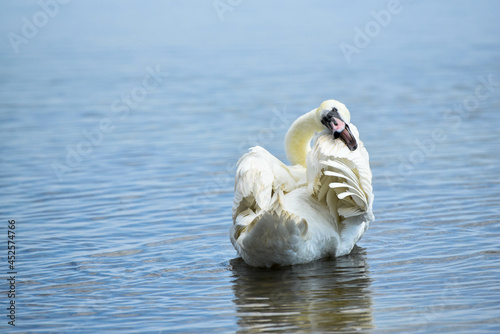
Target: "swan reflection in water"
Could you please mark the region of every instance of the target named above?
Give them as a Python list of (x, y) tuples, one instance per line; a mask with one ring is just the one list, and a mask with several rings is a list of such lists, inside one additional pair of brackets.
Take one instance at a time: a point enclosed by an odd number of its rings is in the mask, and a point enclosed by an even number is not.
[(233, 259), (230, 263), (234, 277), (233, 284), (238, 321), (239, 333), (268, 331), (275, 332), (288, 332), (296, 330), (332, 331), (368, 331), (373, 328), (371, 310), (372, 300), (370, 288), (371, 281), (366, 260), (366, 251), (357, 245), (349, 255), (332, 259), (321, 260), (307, 264), (266, 269), (251, 267), (245, 264), (241, 258)]

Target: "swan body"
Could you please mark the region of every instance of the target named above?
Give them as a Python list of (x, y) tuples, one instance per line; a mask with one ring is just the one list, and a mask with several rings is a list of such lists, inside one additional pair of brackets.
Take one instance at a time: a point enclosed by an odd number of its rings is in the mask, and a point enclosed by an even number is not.
[(372, 211), (373, 198), (368, 153), (360, 139), (356, 127), (350, 123), (350, 113), (343, 104), (334, 100), (327, 100), (315, 109), (297, 119), (288, 131), (285, 138), (286, 154), (292, 165), (287, 166), (260, 146), (254, 147), (239, 160), (236, 174), (233, 207), (233, 224), (230, 231), (230, 241), (246, 263), (253, 266), (268, 267), (275, 265), (290, 265), (309, 262), (328, 256), (341, 256), (349, 253), (374, 219)]

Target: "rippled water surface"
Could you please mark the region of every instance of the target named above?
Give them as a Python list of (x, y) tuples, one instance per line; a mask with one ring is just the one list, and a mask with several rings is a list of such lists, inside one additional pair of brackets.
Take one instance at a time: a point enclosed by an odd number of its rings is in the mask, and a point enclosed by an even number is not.
[[(1, 277), (7, 277), (7, 221), (16, 220), (16, 328), (7, 324), (8, 283), (2, 278), (0, 302), (0, 330), (27, 332), (215, 332), (341, 332), (383, 333), (402, 332), (500, 332), (500, 152), (498, 143), (500, 123), (500, 42), (499, 3), (491, 2), (402, 1), (386, 20), (389, 4), (381, 0), (360, 6), (337, 1), (253, 3), (249, 1), (121, 2), (92, 1), (55, 5), (44, 15), (38, 1), (5, 2), (0, 5), (0, 185)], [(331, 97), (345, 102), (370, 154), (375, 197), (375, 221), (350, 255), (292, 267), (265, 269), (251, 268), (238, 258), (229, 241), (235, 162), (250, 147), (259, 144), (284, 161), (283, 136), (293, 120)], [(353, 47), (344, 56), (341, 45)]]

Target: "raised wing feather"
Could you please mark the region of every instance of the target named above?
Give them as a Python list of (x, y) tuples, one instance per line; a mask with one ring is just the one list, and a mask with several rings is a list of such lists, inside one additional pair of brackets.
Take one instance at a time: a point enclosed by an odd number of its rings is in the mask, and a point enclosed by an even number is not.
[(324, 201), (334, 216), (341, 217), (341, 222), (345, 222), (347, 218), (368, 214), (369, 220), (373, 220), (372, 207), (373, 198), (371, 182), (372, 175), (369, 165), (369, 157), (364, 145), (359, 139), (358, 132), (354, 125), (350, 125), (351, 129), (358, 141), (358, 147), (356, 151), (351, 152), (341, 140), (334, 140), (329, 132), (318, 133), (313, 140), (313, 147), (308, 157), (307, 174), (309, 186), (313, 188), (312, 193), (316, 195), (319, 201)]

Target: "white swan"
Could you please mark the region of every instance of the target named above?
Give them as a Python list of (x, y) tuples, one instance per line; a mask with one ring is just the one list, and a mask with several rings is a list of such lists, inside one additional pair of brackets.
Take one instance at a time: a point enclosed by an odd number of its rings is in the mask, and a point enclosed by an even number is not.
[(230, 239), (237, 252), (247, 264), (254, 266), (290, 265), (309, 262), (328, 256), (341, 256), (349, 253), (374, 219), (372, 211), (373, 198), (368, 153), (360, 139), (356, 127), (350, 123), (350, 113), (343, 103), (328, 99), (315, 109), (297, 119), (288, 130), (285, 139), (286, 154), (293, 166), (287, 166), (260, 146), (254, 147), (239, 160), (235, 180), (235, 190), (233, 206), (233, 225), (230, 231)]

